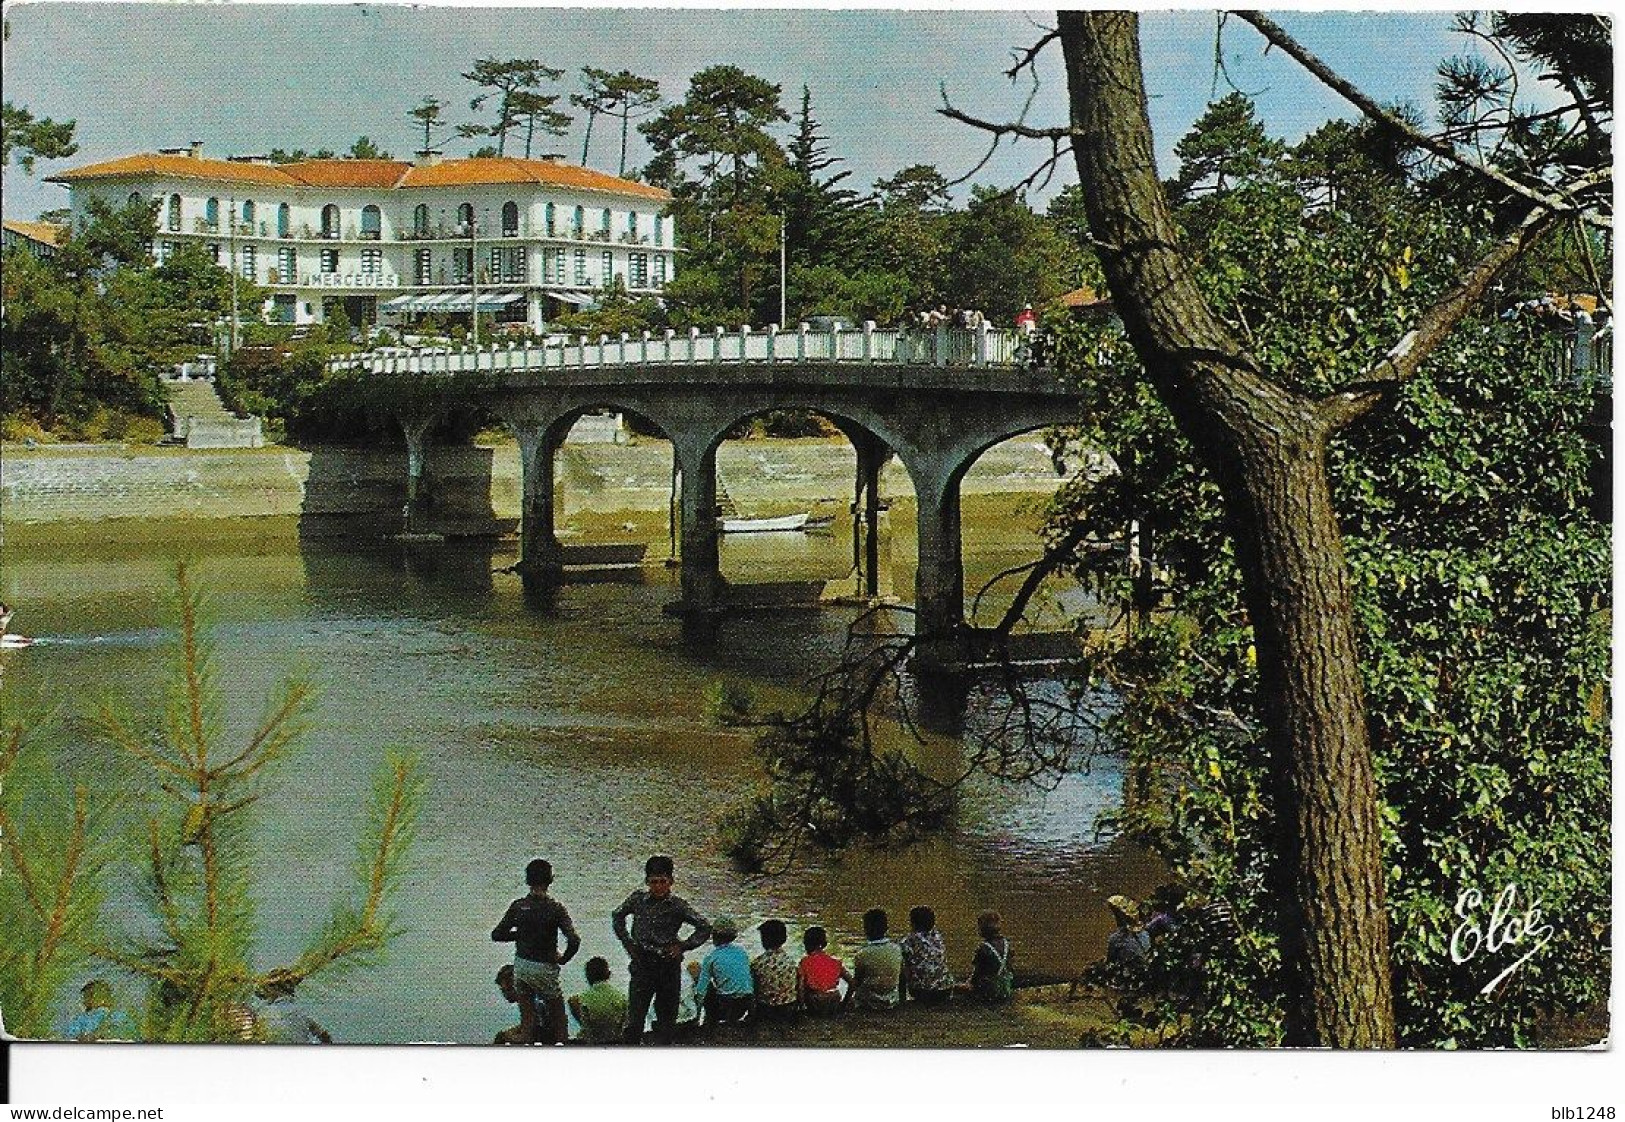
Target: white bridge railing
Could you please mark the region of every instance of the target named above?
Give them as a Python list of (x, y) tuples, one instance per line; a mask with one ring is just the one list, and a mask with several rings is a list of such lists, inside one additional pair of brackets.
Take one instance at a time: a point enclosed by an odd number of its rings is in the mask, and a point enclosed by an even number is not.
[(860, 328), (813, 331), (806, 323), (789, 332), (772, 325), (760, 330), (745, 326), (735, 330), (690, 328), (686, 334), (672, 332), (569, 337), (560, 335), (539, 341), (495, 343), (479, 347), (389, 348), (331, 359), (328, 370), (359, 370), (380, 374), (452, 374), (482, 372), (566, 370), (633, 366), (801, 363), (805, 362), (955, 367), (1016, 367), (1027, 363), (1027, 334), (983, 326), (977, 329), (879, 328), (868, 321)]

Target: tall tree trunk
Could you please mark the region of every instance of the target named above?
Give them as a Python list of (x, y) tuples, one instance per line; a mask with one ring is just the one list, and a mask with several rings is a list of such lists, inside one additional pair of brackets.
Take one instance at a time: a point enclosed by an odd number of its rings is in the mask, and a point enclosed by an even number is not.
[(622, 122), (619, 166), (618, 175), (624, 177), (626, 168), (626, 159), (628, 140), (630, 109), (629, 105), (623, 101), (620, 117)]
[(587, 116), (587, 123), (584, 138), (582, 160), (581, 160), (583, 167), (587, 165), (590, 142), (596, 111), (589, 109)]
[(1337, 421), (1317, 402), (1275, 384), (1213, 315), (1186, 269), (1171, 214), (1158, 181), (1137, 40), (1137, 17), (1131, 13), (1059, 12), (1071, 106), (1074, 151), (1092, 230), (1107, 248), (1102, 255), (1113, 298), (1153, 384), (1221, 488), (1254, 629), (1276, 805), (1280, 938), (1292, 998), (1286, 1010), (1289, 1042), (1334, 1047), (1392, 1048), (1395, 1035), (1377, 794), (1353, 627), (1349, 578), (1326, 472), (1326, 447)]

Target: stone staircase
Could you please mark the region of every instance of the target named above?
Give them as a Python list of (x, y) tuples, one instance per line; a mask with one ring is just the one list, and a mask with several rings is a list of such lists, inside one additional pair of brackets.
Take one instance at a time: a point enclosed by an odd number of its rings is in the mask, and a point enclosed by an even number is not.
[(189, 448), (258, 448), (264, 445), (261, 419), (257, 417), (239, 418), (224, 407), (212, 381), (201, 379), (176, 379), (166, 383), (171, 433), (162, 443), (169, 445), (183, 445)]

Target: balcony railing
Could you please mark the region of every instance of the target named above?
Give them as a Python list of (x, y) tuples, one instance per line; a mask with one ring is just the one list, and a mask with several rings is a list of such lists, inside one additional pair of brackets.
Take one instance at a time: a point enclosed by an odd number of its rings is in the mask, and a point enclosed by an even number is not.
[(376, 373), (454, 374), (481, 371), (544, 371), (646, 365), (698, 365), (826, 363), (878, 366), (1033, 369), (1026, 333), (985, 327), (974, 330), (947, 329), (879, 328), (870, 321), (860, 328), (813, 331), (806, 323), (791, 331), (745, 327), (729, 331), (719, 326), (707, 333), (692, 327), (685, 336), (669, 329), (659, 334), (646, 331), (639, 336), (553, 336), (539, 346), (530, 343), (457, 348), (401, 349), (342, 357), (329, 361), (329, 370), (356, 369)]

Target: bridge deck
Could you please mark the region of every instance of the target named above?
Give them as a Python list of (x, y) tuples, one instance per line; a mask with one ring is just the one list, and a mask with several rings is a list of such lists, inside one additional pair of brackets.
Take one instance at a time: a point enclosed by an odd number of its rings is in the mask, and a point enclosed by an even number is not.
[(867, 323), (862, 330), (820, 332), (741, 328), (736, 331), (643, 333), (638, 337), (554, 337), (546, 341), (418, 349), (386, 348), (330, 361), (331, 370), (360, 370), (381, 375), (478, 376), (505, 388), (616, 385), (779, 384), (936, 389), (1069, 395), (1074, 392), (1062, 379), (1029, 363), (1028, 336), (1022, 332), (992, 329), (923, 331), (905, 328), (877, 329)]

